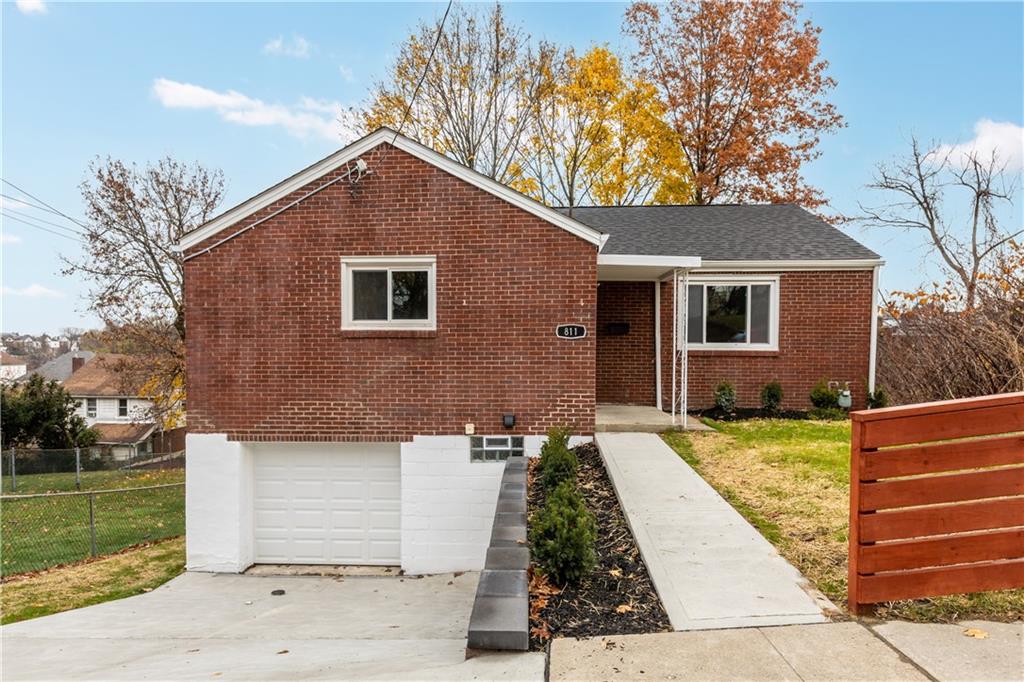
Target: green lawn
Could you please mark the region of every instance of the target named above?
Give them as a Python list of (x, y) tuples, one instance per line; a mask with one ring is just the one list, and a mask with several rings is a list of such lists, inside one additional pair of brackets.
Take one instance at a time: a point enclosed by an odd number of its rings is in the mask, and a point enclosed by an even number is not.
[(184, 568), (184, 538), (174, 538), (92, 561), (69, 565), (36, 574), (30, 574), (4, 579), (0, 602), (0, 622), (6, 624), (130, 596), (151, 590), (181, 573)]
[[(666, 433), (662, 437), (768, 539), (790, 561), (838, 606), (845, 606), (848, 531), (850, 423), (791, 420), (754, 420), (735, 422), (709, 422), (718, 432)], [(922, 621), (948, 621), (974, 618), (1009, 621), (1024, 617), (1024, 589), (896, 602), (877, 607), (877, 616)]]
[[(50, 497), (22, 499), (0, 498), (0, 532), (2, 536), (2, 575), (6, 576), (81, 560), (91, 556), (90, 510), (89, 495), (59, 495)], [(98, 492), (92, 496), (96, 551), (98, 555), (108, 554), (135, 545), (184, 534), (184, 486), (127, 492)], [(83, 488), (97, 491), (184, 482), (184, 471), (180, 470), (137, 472), (127, 477), (123, 472), (83, 472)], [(74, 489), (74, 474), (41, 474), (18, 478), (18, 494)]]
[[(93, 490), (137, 487), (167, 483), (177, 483), (184, 482), (184, 468), (174, 468), (163, 470), (149, 470), (127, 471), (123, 470), (103, 471), (81, 471), (81, 490)], [(74, 472), (66, 473), (18, 475), (16, 492), (11, 490), (11, 479), (9, 475), (3, 476), (2, 487), (3, 494), (16, 494), (20, 495), (53, 492), (76, 491)]]

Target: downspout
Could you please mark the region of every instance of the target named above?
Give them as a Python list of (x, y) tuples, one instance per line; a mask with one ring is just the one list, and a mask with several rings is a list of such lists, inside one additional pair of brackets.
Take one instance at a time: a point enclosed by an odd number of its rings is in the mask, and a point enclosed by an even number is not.
[(876, 265), (873, 269), (871, 314), (870, 323), (870, 343), (869, 358), (868, 381), (868, 389), (869, 393), (875, 392), (876, 380), (877, 338), (878, 330), (878, 305), (879, 285), (880, 265)]

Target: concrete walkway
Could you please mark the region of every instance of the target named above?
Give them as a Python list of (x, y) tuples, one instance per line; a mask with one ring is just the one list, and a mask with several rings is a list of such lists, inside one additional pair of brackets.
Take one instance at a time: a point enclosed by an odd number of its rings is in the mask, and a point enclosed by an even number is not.
[[(803, 589), (809, 585), (802, 575), (777, 553), (774, 547), (654, 433), (597, 433), (596, 440), (625, 515), (674, 630), (693, 630), (825, 622), (822, 606)], [(824, 607), (832, 606), (822, 599)]]
[(398, 577), (358, 577), (265, 576), (186, 573), (150, 593), (0, 627), (3, 654), (1, 679), (5, 680), (292, 680), (544, 680), (545, 656), (540, 652), (486, 655), (466, 660), (466, 634), (479, 574), (448, 574), (420, 578)]
[[(810, 625), (619, 636), (582, 639), (558, 639), (551, 642), (550, 681), (627, 680), (691, 680), (712, 681), (759, 680), (839, 680), (901, 681), (936, 680), (942, 682), (993, 681), (1018, 682), (1024, 678), (1024, 654), (1021, 624), (985, 623), (940, 624), (886, 623), (868, 628), (856, 621)], [(970, 626), (986, 631), (987, 639), (973, 639), (963, 634)]]

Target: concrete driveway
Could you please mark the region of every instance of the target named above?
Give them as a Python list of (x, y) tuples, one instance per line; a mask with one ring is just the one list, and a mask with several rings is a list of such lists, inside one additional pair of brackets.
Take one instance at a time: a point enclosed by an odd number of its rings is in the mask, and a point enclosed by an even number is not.
[(423, 577), (360, 577), (264, 576), (188, 573), (147, 594), (1, 627), (3, 680), (114, 679), (129, 680), (226, 679), (265, 680), (276, 679), (474, 679), (543, 680), (545, 659), (540, 653), (486, 655), (465, 661), (466, 632), (478, 578), (477, 573)]

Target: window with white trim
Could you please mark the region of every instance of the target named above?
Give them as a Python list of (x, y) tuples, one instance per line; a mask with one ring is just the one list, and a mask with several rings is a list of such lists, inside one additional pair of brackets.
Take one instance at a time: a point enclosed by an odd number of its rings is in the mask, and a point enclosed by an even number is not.
[(342, 258), (342, 329), (422, 329), (431, 330), (436, 328), (436, 295), (435, 258), (431, 256), (386, 258), (368, 257)]
[(471, 461), (502, 461), (511, 456), (520, 456), (524, 454), (524, 438), (520, 436), (471, 436), (470, 441)]
[(704, 278), (691, 277), (688, 282), (686, 332), (688, 348), (700, 349), (778, 350), (779, 293), (779, 277), (761, 277), (725, 276)]
[(118, 417), (128, 417), (128, 398), (118, 398)]
[(95, 418), (97, 415), (97, 398), (86, 398), (86, 413), (87, 417), (91, 418)]

